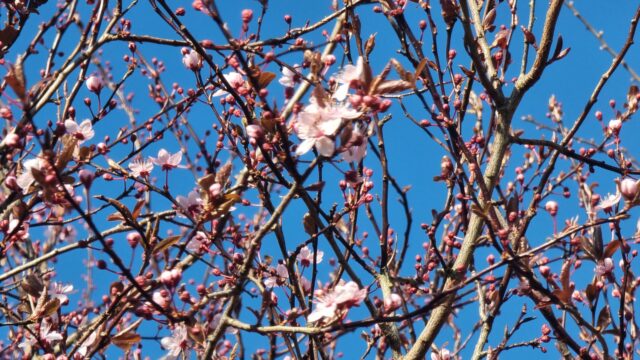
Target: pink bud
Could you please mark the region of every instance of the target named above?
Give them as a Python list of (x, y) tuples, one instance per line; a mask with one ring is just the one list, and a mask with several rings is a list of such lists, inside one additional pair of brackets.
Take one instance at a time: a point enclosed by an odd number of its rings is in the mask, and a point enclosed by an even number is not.
[(558, 204), (556, 201), (550, 200), (545, 204), (545, 210), (552, 216), (556, 216), (556, 215), (558, 211)]
[(261, 126), (259, 125), (251, 124), (253, 125), (248, 125), (246, 128), (247, 135), (252, 138), (259, 139), (260, 139), (264, 136), (264, 132)]
[(203, 59), (202, 58), (198, 53), (194, 51), (191, 51), (183, 55), (183, 59), (182, 60), (184, 65), (189, 69), (193, 71), (196, 71), (201, 69), (202, 67), (202, 63)]
[(93, 181), (95, 177), (95, 175), (92, 171), (85, 169), (83, 169), (79, 171), (79, 177), (80, 181), (87, 189), (90, 188)]
[(618, 119), (611, 119), (608, 124), (608, 128), (611, 133), (615, 135), (618, 135), (621, 129), (622, 125), (622, 121)]
[(242, 21), (245, 23), (247, 23), (251, 21), (253, 16), (253, 11), (250, 9), (244, 9), (243, 11), (242, 9), (241, 15)]
[(220, 184), (219, 183), (215, 183), (211, 185), (208, 190), (211, 197), (216, 198), (220, 196), (222, 191), (222, 188)]
[(391, 312), (401, 307), (402, 305), (402, 299), (399, 295), (395, 293), (391, 293), (388, 297), (385, 297), (384, 302), (384, 308), (386, 312)]
[(15, 133), (11, 133), (7, 135), (4, 141), (5, 145), (11, 148), (15, 148), (19, 146), (20, 144), (20, 137)]
[(132, 248), (135, 248), (140, 241), (141, 239), (141, 235), (137, 232), (129, 232), (126, 237), (127, 241)]
[(635, 199), (638, 192), (638, 181), (634, 180), (630, 178), (624, 178), (620, 183), (620, 191), (623, 197), (627, 200), (631, 201)]
[(86, 79), (86, 85), (90, 92), (99, 93), (103, 87), (103, 84), (102, 79), (96, 76), (93, 75)]

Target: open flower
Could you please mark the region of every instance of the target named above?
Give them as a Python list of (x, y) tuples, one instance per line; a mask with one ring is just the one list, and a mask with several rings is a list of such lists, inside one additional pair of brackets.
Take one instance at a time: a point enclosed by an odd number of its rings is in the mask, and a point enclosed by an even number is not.
[(163, 337), (161, 340), (161, 346), (169, 352), (166, 355), (160, 358), (162, 360), (174, 360), (178, 358), (182, 352), (187, 350), (190, 345), (187, 330), (184, 324), (179, 324), (175, 326), (170, 337)]
[(23, 170), (21, 174), (16, 181), (18, 185), (23, 191), (25, 194), (29, 188), (35, 181), (32, 170), (41, 171), (44, 165), (44, 161), (39, 158), (35, 158), (27, 160), (23, 163)]
[(432, 360), (449, 360), (451, 359), (451, 355), (449, 350), (445, 348), (443, 348), (438, 351), (432, 351), (430, 356)]
[(349, 308), (359, 305), (365, 298), (367, 294), (367, 289), (360, 289), (355, 282), (351, 281), (346, 283), (342, 282), (335, 287), (332, 291), (324, 292), (320, 290), (316, 292), (317, 303), (316, 307), (307, 319), (310, 323), (322, 320), (330, 320), (341, 315), (345, 315)]
[(605, 198), (600, 201), (598, 205), (594, 207), (594, 211), (603, 210), (606, 212), (611, 211), (612, 208), (619, 202), (621, 198), (621, 195), (618, 191), (615, 195), (609, 194)]
[(78, 144), (81, 144), (93, 138), (95, 134), (92, 124), (91, 120), (87, 119), (79, 124), (69, 118), (65, 123), (66, 132), (74, 137), (78, 140)]
[(361, 80), (364, 70), (364, 65), (362, 56), (357, 61), (355, 66), (350, 64), (344, 66), (340, 73), (336, 76), (336, 80), (339, 85), (333, 95), (333, 98), (339, 101), (343, 101), (346, 97), (349, 89), (354, 83)]
[(296, 149), (296, 154), (300, 155), (304, 154), (315, 147), (322, 156), (328, 157), (332, 156), (335, 150), (335, 143), (332, 137), (340, 127), (343, 119), (355, 119), (359, 117), (361, 113), (342, 104), (324, 104), (324, 107), (319, 105), (315, 98), (311, 98), (311, 103), (299, 114), (295, 128), (298, 137), (304, 141)]
[(65, 304), (68, 302), (68, 298), (67, 294), (71, 294), (74, 288), (72, 284), (65, 285), (54, 281), (51, 285), (50, 296), (59, 300), (61, 304)]
[(177, 202), (182, 209), (184, 213), (194, 215), (198, 213), (202, 210), (203, 201), (200, 195), (197, 191), (191, 191), (187, 197), (181, 196), (181, 195), (176, 197)]
[(291, 70), (289, 67), (285, 66), (282, 69), (282, 77), (279, 78), (278, 81), (283, 86), (292, 88), (301, 81), (301, 76), (299, 75), (299, 71), (302, 67), (296, 63), (293, 67), (294, 70)]
[(286, 266), (283, 264), (278, 264), (275, 270), (275, 274), (273, 274), (269, 276), (264, 280), (265, 286), (272, 288), (279, 285), (280, 284), (284, 281), (289, 278), (289, 275)]
[[(232, 72), (223, 75), (225, 79), (233, 89), (237, 91), (245, 84), (245, 80), (241, 74), (237, 72)], [(212, 94), (214, 97), (228, 94), (228, 91), (223, 88), (221, 88)]]
[(187, 68), (193, 71), (196, 71), (201, 69), (203, 65), (203, 60), (199, 53), (195, 51), (190, 51), (183, 55), (182, 61), (186, 68), (187, 66)]
[[(314, 252), (310, 250), (307, 246), (304, 246), (300, 251), (296, 259), (300, 262), (302, 266), (306, 267), (311, 266), (309, 265), (313, 263), (314, 257)], [(318, 250), (316, 255), (315, 255), (317, 262), (316, 261), (317, 264), (321, 263), (324, 254), (322, 251)]]
[(350, 162), (358, 162), (363, 159), (366, 154), (367, 146), (367, 138), (359, 127), (355, 127), (357, 128), (352, 132), (351, 137), (345, 146), (346, 150), (342, 153), (342, 157), (345, 161)]
[(130, 162), (128, 166), (134, 177), (148, 178), (153, 168), (153, 163), (146, 159), (137, 159)]
[(157, 158), (150, 157), (151, 161), (156, 165), (160, 166), (164, 170), (170, 170), (178, 167), (182, 159), (182, 152), (180, 151), (174, 154), (170, 154), (166, 149), (160, 149)]

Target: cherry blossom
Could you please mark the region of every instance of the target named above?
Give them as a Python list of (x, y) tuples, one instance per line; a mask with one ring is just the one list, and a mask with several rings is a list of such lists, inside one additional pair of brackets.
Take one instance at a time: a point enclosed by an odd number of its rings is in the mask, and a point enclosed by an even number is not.
[(82, 360), (83, 359), (88, 355), (89, 351), (89, 349), (93, 346), (97, 339), (97, 335), (98, 335), (96, 331), (92, 331), (90, 335), (86, 338), (78, 349), (77, 354), (81, 356)]
[[(306, 246), (304, 246), (300, 251), (297, 257), (297, 259), (301, 264), (303, 267), (307, 267), (311, 265), (313, 263), (314, 257), (314, 252), (311, 250)], [(315, 255), (317, 261), (316, 262), (317, 264), (321, 263), (323, 258), (324, 252), (319, 250), (318, 249), (316, 257)]]
[(346, 150), (341, 154), (343, 159), (348, 162), (359, 162), (365, 157), (367, 149), (367, 139), (360, 128), (356, 127), (351, 136), (351, 138), (345, 146)]
[(185, 324), (179, 324), (174, 327), (171, 337), (163, 337), (161, 340), (161, 344), (164, 349), (168, 351), (166, 355), (160, 358), (160, 360), (173, 360), (177, 359), (183, 351), (186, 352), (190, 345), (187, 330)]
[(183, 64), (189, 69), (193, 71), (196, 71), (201, 69), (203, 65), (203, 60), (201, 55), (195, 51), (190, 50), (184, 54), (182, 60)]
[(384, 298), (383, 303), (384, 308), (386, 312), (391, 312), (401, 307), (402, 305), (402, 297), (396, 293), (392, 293), (390, 294)]
[(316, 306), (312, 313), (306, 318), (310, 322), (316, 322), (322, 320), (328, 321), (336, 317), (347, 310), (351, 307), (359, 305), (367, 295), (367, 289), (360, 289), (354, 281), (339, 284), (332, 290), (326, 291), (318, 290), (316, 293)]
[(355, 66), (351, 64), (345, 65), (341, 71), (336, 77), (336, 81), (340, 84), (334, 93), (333, 98), (339, 101), (344, 101), (348, 93), (349, 88), (358, 81), (361, 81), (364, 71), (364, 62), (361, 56), (357, 61)]
[(27, 160), (23, 163), (23, 170), (20, 176), (18, 176), (17, 181), (18, 186), (22, 189), (25, 194), (28, 191), (30, 186), (36, 181), (33, 175), (32, 170), (41, 171), (44, 165), (44, 161), (39, 158), (35, 158)]
[(301, 66), (297, 64), (293, 65), (293, 70), (286, 66), (283, 66), (282, 71), (282, 77), (279, 78), (278, 81), (281, 85), (287, 87), (292, 88), (301, 81), (301, 77), (299, 73)]
[(283, 264), (278, 264), (275, 269), (275, 273), (267, 277), (264, 281), (265, 286), (272, 288), (277, 286), (285, 280), (289, 278), (289, 275), (286, 266)]
[(621, 195), (618, 191), (615, 195), (609, 194), (605, 198), (600, 201), (598, 205), (594, 207), (594, 211), (602, 210), (606, 211), (610, 211), (620, 200), (621, 199)]
[(595, 271), (598, 276), (607, 276), (611, 274), (614, 268), (613, 260), (608, 257), (603, 260), (598, 262), (597, 267), (596, 265)]
[(74, 137), (78, 140), (78, 144), (81, 144), (93, 138), (95, 134), (92, 124), (91, 120), (87, 119), (79, 124), (69, 118), (65, 123), (66, 132)]
[(451, 359), (451, 355), (449, 350), (445, 348), (443, 348), (438, 351), (432, 351), (430, 355), (431, 359), (432, 360), (449, 360)]
[(153, 164), (150, 160), (144, 159), (136, 159), (130, 162), (128, 166), (131, 172), (132, 172), (132, 176), (137, 177), (147, 178), (150, 174), (153, 168)]
[(193, 215), (198, 213), (202, 210), (203, 201), (200, 195), (197, 191), (191, 191), (186, 198), (180, 195), (176, 197), (176, 201), (185, 213)]
[(64, 284), (57, 282), (53, 282), (49, 293), (52, 298), (57, 298), (61, 304), (66, 304), (68, 301), (68, 297), (67, 295), (72, 293), (74, 289), (73, 285), (71, 284), (64, 285)]
[(335, 144), (332, 138), (341, 125), (343, 119), (357, 119), (362, 113), (352, 109), (347, 105), (341, 104), (323, 104), (326, 106), (321, 106), (313, 97), (310, 104), (298, 115), (295, 129), (298, 136), (303, 142), (299, 144), (295, 154), (300, 155), (304, 154), (315, 147), (322, 156), (329, 157), (333, 155), (335, 148)]
[(160, 149), (158, 153), (157, 158), (150, 157), (151, 161), (156, 165), (160, 166), (164, 170), (170, 170), (179, 167), (182, 159), (182, 153), (183, 152), (179, 151), (174, 154), (170, 154), (166, 149)]
[[(238, 91), (245, 84), (245, 80), (241, 74), (237, 72), (230, 72), (223, 75), (225, 79), (234, 90)], [(222, 87), (215, 92), (211, 95), (215, 97), (229, 94), (228, 91)]]
[(96, 93), (99, 93), (103, 87), (103, 82), (101, 78), (97, 76), (93, 75), (91, 75), (85, 82), (87, 87), (89, 91)]
[(624, 178), (620, 183), (619, 188), (620, 186), (620, 192), (625, 199), (629, 201), (633, 201), (636, 197), (638, 193), (639, 185), (639, 181), (629, 178)]

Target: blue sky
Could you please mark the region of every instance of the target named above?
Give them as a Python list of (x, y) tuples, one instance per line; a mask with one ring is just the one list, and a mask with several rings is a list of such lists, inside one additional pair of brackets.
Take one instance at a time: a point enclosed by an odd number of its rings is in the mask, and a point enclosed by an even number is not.
[[(599, 50), (598, 42), (567, 9), (563, 7), (557, 30), (571, 50), (566, 58), (548, 67), (543, 77), (527, 95), (515, 115), (513, 127), (524, 129), (527, 138), (551, 137), (521, 119), (526, 116), (532, 116), (541, 122), (550, 123), (545, 117), (549, 97), (554, 94), (563, 105), (565, 121), (569, 122), (578, 116), (602, 72), (611, 64), (611, 55)], [(445, 153), (404, 117), (395, 103), (390, 114), (394, 116), (385, 128), (391, 171), (401, 186), (411, 185), (410, 200), (414, 221), (409, 257), (402, 274), (409, 275), (413, 272), (411, 257), (421, 252), (422, 242), (427, 240), (419, 229), (419, 223), (431, 223), (431, 209), (441, 209), (445, 194), (443, 183), (433, 183), (432, 178), (439, 173), (440, 159)], [(575, 1), (577, 8), (603, 35), (610, 46), (617, 51), (626, 37), (630, 18), (637, 5), (629, 1), (593, 1)], [(308, 20), (312, 23), (331, 13), (329, 1), (314, 1), (270, 0), (262, 38), (281, 35), (288, 29), (282, 18), (285, 13), (293, 16), (293, 27), (302, 26)], [(359, 8), (363, 39), (375, 32), (377, 45), (372, 55), (374, 73), (381, 70), (392, 56), (408, 66), (397, 51), (400, 45), (384, 16), (373, 12), (370, 5)], [(165, 85), (177, 81), (184, 87), (195, 86), (193, 75), (182, 66), (180, 49), (153, 45), (137, 45), (148, 60), (155, 56), (164, 62), (169, 70), (161, 76)], [(132, 33), (177, 38), (170, 28), (156, 17), (147, 1), (141, 1), (129, 15), (133, 25)], [(170, 2), (173, 7), (184, 6), (188, 12), (184, 22), (199, 40), (209, 39), (220, 44), (223, 39), (218, 29), (207, 17), (192, 10), (190, 2)], [(607, 104), (610, 97), (622, 104), (631, 79), (629, 73), (620, 67), (603, 91), (595, 108), (603, 111), (605, 121), (614, 116)], [(133, 106), (138, 109), (140, 122), (153, 115), (158, 109), (147, 97), (148, 80), (137, 72), (126, 85), (126, 92), (135, 92)], [(260, 13), (257, 1), (239, 0), (218, 2), (223, 17), (234, 34), (240, 33), (240, 11), (245, 8), (254, 8), (255, 18)], [(296, 202), (285, 213), (283, 226), (291, 248), (306, 237), (300, 224), (304, 208), (302, 202)], [(70, 282), (79, 289), (83, 284), (79, 276), (79, 269), (85, 256), (78, 252), (60, 257), (56, 268), (60, 280)], [(505, 325), (512, 325), (513, 316), (524, 302), (530, 310), (535, 306), (530, 300), (516, 301), (504, 308), (489, 342), (492, 346), (498, 343)], [(119, 78), (127, 68), (121, 57), (128, 52), (126, 43), (114, 43), (105, 47), (101, 58), (112, 62), (114, 77)], [(54, 10), (52, 2), (39, 9), (42, 15), (33, 17), (25, 34), (5, 58), (12, 61), (23, 48), (38, 23)], [(173, 194), (186, 195), (195, 185), (190, 173), (184, 170), (176, 170), (169, 175)], [(548, 214), (541, 212), (528, 235), (533, 245), (541, 243), (552, 233)], [(96, 126), (97, 140), (103, 134), (115, 134), (117, 128), (128, 124), (124, 114), (108, 116)], [(212, 114), (203, 106), (197, 106), (187, 115), (194, 129), (203, 131), (211, 126)], [(356, 332), (342, 340), (338, 347), (349, 360), (363, 353), (364, 347)], [(333, 202), (341, 203), (334, 188), (341, 175), (327, 166), (326, 175), (327, 186), (334, 190), (327, 192), (325, 209)], [(639, 131), (638, 125), (632, 121), (624, 125), (622, 140), (632, 154), (638, 150), (633, 139)], [(585, 138), (602, 139), (602, 130), (591, 113), (579, 135)], [(568, 200), (555, 196), (560, 205), (559, 218), (561, 222), (577, 213), (575, 196)], [(394, 193), (391, 215), (391, 226), (400, 234), (404, 228), (404, 219)], [(526, 340), (538, 335), (541, 323), (536, 321), (526, 325), (512, 341)], [(455, 64), (470, 66), (461, 43), (460, 28), (454, 32), (453, 47), (459, 52)], [(113, 274), (97, 273), (96, 301), (114, 279)], [(594, 177), (602, 180), (600, 193), (614, 192), (613, 175), (598, 171)], [(408, 3), (406, 13), (409, 24), (416, 25), (424, 14), (415, 3)], [(272, 236), (265, 238), (263, 253), (270, 254), (277, 260), (280, 253)], [(156, 359), (162, 352), (158, 342), (146, 342), (142, 353)], [(539, 1), (534, 33), (539, 37), (543, 21), (546, 1)], [(251, 349), (266, 346), (267, 342), (249, 334), (245, 338), (248, 354)], [(42, 123), (57, 116), (51, 105), (36, 117), (36, 122)], [(28, 68), (27, 78), (34, 82), (40, 67), (35, 57)], [(640, 63), (640, 51), (634, 46), (625, 60), (631, 65)], [(406, 102), (418, 120), (427, 117), (415, 101)], [(282, 105), (282, 92), (275, 81), (270, 90), (272, 99)], [(477, 318), (477, 308), (473, 305), (458, 315), (458, 319)], [(117, 252), (129, 252), (123, 234), (115, 237)], [(531, 353), (529, 349), (505, 352), (502, 358), (509, 359)], [(114, 189), (102, 183), (92, 191), (108, 194), (118, 192), (121, 188)], [(519, 5), (520, 24), (527, 21), (527, 2), (521, 1)], [(452, 343), (450, 330), (444, 330), (435, 344)], [(364, 165), (372, 167), (379, 180), (380, 172), (370, 152)], [(203, 267), (195, 267), (185, 276), (199, 280), (202, 276)], [(320, 268), (319, 280), (325, 282), (330, 269), (325, 261)], [(159, 145), (177, 151), (177, 143), (169, 137)], [(291, 63), (300, 63), (302, 54), (296, 53), (282, 59)], [(459, 319), (464, 339), (468, 335), (471, 323)], [(362, 319), (368, 314), (361, 308), (352, 310), (353, 319)], [(76, 106), (80, 119), (89, 115), (80, 100)], [(144, 152), (144, 156), (155, 156), (160, 146), (153, 145)], [(429, 37), (425, 36), (424, 52), (431, 57)], [(146, 335), (154, 335), (154, 324), (143, 326)], [(521, 45), (512, 46), (514, 59), (519, 59)], [(513, 165), (521, 161), (522, 152), (513, 152)], [(114, 224), (99, 220), (100, 229), (106, 229)], [(321, 240), (320, 246), (328, 259), (328, 245)], [(460, 356), (467, 359), (473, 347), (468, 347)], [(557, 358), (553, 345), (549, 344), (550, 358)], [(444, 47), (444, 31), (440, 31), (439, 46)], [(317, 32), (308, 38), (320, 43), (321, 39)], [(372, 230), (364, 222), (358, 233)], [(121, 352), (111, 349), (108, 357), (120, 356)], [(79, 9), (84, 15), (90, 7), (83, 3)], [(434, 14), (439, 14), (439, 5), (433, 1)], [(590, 275), (587, 270), (581, 273), (588, 282)], [(158, 207), (167, 207), (166, 202), (156, 201)], [(484, 256), (478, 255), (476, 261), (482, 265)], [(222, 63), (222, 58), (214, 54), (214, 61)], [(113, 157), (129, 150), (122, 148)], [(631, 234), (634, 226), (624, 228)], [(520, 63), (514, 63), (511, 70), (518, 68)], [(157, 170), (160, 185), (164, 181)], [(271, 66), (270, 70), (277, 73), (277, 67)], [(421, 329), (422, 323), (416, 323), (416, 329)], [(325, 27), (330, 32), (333, 23)], [(370, 243), (374, 255), (375, 243)], [(498, 17), (497, 24), (505, 19)]]

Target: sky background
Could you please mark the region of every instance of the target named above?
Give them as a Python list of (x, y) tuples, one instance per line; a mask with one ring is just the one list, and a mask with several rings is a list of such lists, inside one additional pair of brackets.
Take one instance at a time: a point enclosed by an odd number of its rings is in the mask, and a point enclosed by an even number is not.
[[(548, 67), (542, 78), (526, 96), (515, 115), (512, 127), (524, 129), (527, 138), (550, 138), (550, 133), (537, 130), (521, 118), (531, 116), (543, 123), (552, 124), (545, 116), (549, 97), (554, 94), (563, 105), (566, 123), (571, 123), (580, 113), (600, 76), (611, 63), (612, 57), (600, 49), (598, 42), (565, 6), (562, 10), (556, 33), (562, 35), (565, 46), (572, 49), (566, 58)], [(401, 186), (411, 185), (409, 196), (414, 221), (409, 255), (402, 274), (406, 276), (413, 274), (413, 256), (421, 251), (423, 241), (427, 240), (418, 227), (421, 222), (431, 223), (431, 209), (441, 209), (446, 191), (443, 183), (433, 183), (432, 178), (439, 174), (442, 151), (403, 116), (396, 103), (391, 111), (393, 117), (386, 127), (386, 139), (391, 172)], [(620, 49), (627, 35), (629, 21), (637, 5), (632, 1), (593, 1), (575, 1), (575, 6), (596, 29), (603, 31), (604, 37), (613, 50)], [(331, 13), (331, 1), (287, 0), (270, 0), (261, 38), (283, 35), (288, 27), (282, 18), (285, 13), (293, 16), (293, 28), (315, 22)], [(373, 72), (379, 72), (392, 56), (407, 65), (398, 52), (399, 44), (385, 17), (372, 11), (372, 5), (359, 7), (357, 14), (361, 17), (363, 39), (375, 32), (377, 45), (371, 57)], [(612, 98), (623, 104), (631, 77), (627, 71), (620, 68), (602, 92), (599, 102), (589, 116), (579, 135), (585, 138), (602, 139), (602, 130), (592, 113), (597, 109), (603, 112), (605, 121), (615, 116), (606, 103)], [(155, 56), (164, 62), (168, 71), (161, 75), (165, 84), (177, 82), (186, 89), (195, 85), (194, 77), (181, 63), (180, 48), (138, 44), (139, 48), (148, 60)], [(132, 22), (132, 33), (178, 38), (168, 26), (157, 18), (147, 1), (141, 1), (128, 17)], [(223, 39), (217, 27), (204, 15), (193, 10), (189, 1), (171, 1), (172, 7), (184, 6), (188, 13), (182, 20), (199, 40), (210, 39), (215, 43), (222, 43)], [(126, 92), (136, 93), (132, 104), (139, 112), (139, 122), (156, 113), (157, 109), (147, 96), (149, 80), (137, 72), (125, 85)], [(79, 290), (84, 285), (79, 275), (84, 269), (84, 253), (74, 252), (60, 257), (56, 266), (57, 280), (72, 283)], [(253, 8), (256, 19), (260, 8), (256, 0), (217, 1), (222, 17), (235, 35), (241, 32), (240, 10)], [(307, 237), (302, 230), (301, 221), (305, 206), (297, 201), (285, 213), (283, 225), (290, 250)], [(500, 341), (504, 325), (510, 326), (523, 303), (531, 310), (535, 305), (528, 299), (517, 299), (503, 308), (503, 314), (496, 322), (489, 344), (494, 346)], [(126, 43), (112, 43), (105, 47), (100, 58), (112, 62), (114, 78), (119, 78), (127, 68), (121, 57), (128, 52)], [(12, 62), (18, 51), (22, 51), (38, 23), (53, 12), (54, 2), (40, 8), (41, 16), (33, 16), (28, 28), (5, 58)], [(552, 234), (550, 217), (541, 211), (528, 234), (532, 246), (540, 244)], [(189, 171), (176, 170), (169, 175), (173, 195), (185, 195), (196, 185)], [(110, 115), (96, 126), (96, 144), (104, 134), (114, 135), (119, 127), (129, 123), (124, 113)], [(365, 349), (357, 331), (341, 340), (338, 347), (346, 359), (358, 358)], [(196, 106), (187, 117), (194, 128), (201, 131), (210, 127), (213, 120), (212, 115), (204, 106)], [(638, 146), (634, 141), (640, 130), (635, 120), (623, 125), (622, 141), (632, 154), (637, 154)], [(578, 214), (575, 196), (568, 200), (556, 195), (554, 199), (560, 203), (559, 223)], [(326, 179), (328, 188), (325, 208), (334, 201), (341, 205), (336, 189), (339, 173), (327, 169)], [(466, 317), (477, 319), (477, 306), (471, 306), (457, 315), (465, 339), (472, 324)], [(395, 203), (396, 195), (392, 193), (391, 225), (398, 232), (402, 232), (405, 225), (400, 206)], [(527, 340), (539, 335), (541, 322), (526, 324), (511, 341)], [(469, 67), (458, 26), (454, 33), (453, 46), (459, 54), (454, 64)], [(105, 292), (115, 276), (97, 271), (95, 301)], [(160, 145), (174, 153), (179, 147), (173, 138), (167, 137), (160, 144), (149, 147), (142, 155), (155, 157)], [(594, 178), (603, 180), (598, 193), (615, 192), (614, 176), (597, 171)], [(415, 3), (408, 3), (406, 14), (408, 22), (416, 28), (424, 14)], [(143, 354), (155, 359), (164, 353), (158, 342), (149, 341), (144, 344)], [(544, 18), (546, 1), (538, 1), (534, 31), (538, 39)], [(277, 261), (279, 252), (274, 237), (268, 236), (263, 243), (263, 254), (271, 254)], [(246, 352), (268, 345), (265, 339), (245, 335)], [(524, 349), (505, 352), (501, 358), (511, 359), (528, 354), (542, 357), (540, 353)], [(92, 189), (93, 193), (116, 194), (120, 189), (101, 182)], [(36, 79), (41, 57), (34, 57), (28, 67), (27, 79)], [(270, 88), (270, 98), (282, 105), (282, 89), (275, 80)], [(427, 118), (424, 111), (415, 101), (407, 100), (409, 109), (417, 119)], [(39, 114), (36, 121), (42, 124), (47, 120), (56, 118), (55, 108), (51, 106)], [(115, 237), (117, 252), (126, 254), (130, 251), (124, 239), (125, 233)], [(633, 67), (640, 59), (640, 51), (634, 45), (625, 60)], [(434, 343), (439, 347), (452, 342), (450, 330), (445, 329)], [(320, 266), (319, 282), (327, 282), (330, 269), (327, 259)], [(522, 153), (515, 151), (506, 177), (514, 177), (513, 167), (521, 162)], [(528, 2), (520, 1), (518, 14), (523, 25), (527, 22)], [(186, 274), (185, 278), (201, 279), (204, 268), (196, 266)], [(379, 186), (379, 169), (370, 152), (364, 164), (373, 168)], [(363, 307), (351, 310), (350, 319), (364, 319), (367, 315)], [(291, 64), (301, 62), (301, 53), (296, 53), (281, 59)], [(79, 119), (90, 116), (80, 100), (76, 106)], [(155, 324), (146, 324), (140, 329), (147, 335), (155, 334)], [(521, 46), (518, 42), (512, 47), (514, 59), (519, 59)], [(625, 225), (626, 237), (633, 233), (635, 220)], [(121, 356), (121, 350), (113, 348), (107, 352), (109, 358)], [(102, 230), (115, 225), (100, 218), (98, 224)], [(424, 52), (430, 56), (430, 36), (425, 36)], [(558, 354), (550, 342), (548, 358), (557, 358)], [(330, 257), (326, 242), (320, 240), (320, 248), (325, 250), (325, 259)], [(469, 346), (459, 355), (467, 359), (474, 346)], [(588, 282), (593, 274), (585, 269), (580, 275)], [(319, 31), (305, 39), (320, 42)], [(116, 158), (130, 149), (121, 148), (111, 155)], [(444, 31), (438, 36), (440, 49), (444, 48)], [(164, 210), (168, 203), (156, 200), (155, 206)], [(161, 185), (164, 180), (157, 168), (154, 173)], [(484, 253), (480, 252), (475, 261), (483, 265)], [(364, 222), (358, 233), (372, 230)], [(437, 0), (433, 2), (434, 15), (440, 12)], [(79, 10), (85, 15), (90, 6), (82, 4)], [(214, 61), (222, 63), (222, 58), (214, 53)], [(505, 23), (500, 14), (495, 24)], [(79, 292), (72, 297), (72, 302), (79, 300)], [(513, 63), (511, 70), (519, 69), (519, 63)], [(330, 32), (333, 25), (331, 21), (325, 28)], [(499, 7), (505, 14), (506, 2)], [(422, 325), (419, 321), (415, 328), (420, 331)], [(277, 73), (277, 67), (273, 65), (269, 69)], [(83, 89), (84, 96), (94, 96)], [(340, 169), (346, 169), (346, 164), (339, 164)], [(86, 233), (79, 229), (79, 238)], [(515, 42), (522, 40), (519, 32)], [(376, 253), (372, 242), (372, 254)]]

